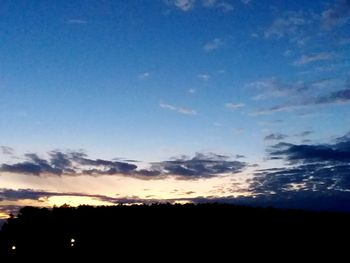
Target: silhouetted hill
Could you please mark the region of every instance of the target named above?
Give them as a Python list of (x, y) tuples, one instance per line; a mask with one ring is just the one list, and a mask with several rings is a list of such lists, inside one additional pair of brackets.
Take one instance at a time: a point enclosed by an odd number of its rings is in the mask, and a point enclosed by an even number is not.
[[(127, 257), (131, 261), (138, 258), (147, 259), (163, 258), (165, 262), (185, 254), (193, 257), (245, 255), (248, 259), (253, 255), (276, 255), (281, 252), (296, 254), (303, 252), (313, 252), (312, 248), (317, 248), (318, 253), (330, 252), (332, 248), (336, 248), (338, 254), (342, 252), (342, 247), (346, 245), (341, 238), (350, 236), (350, 214), (336, 213), (322, 213), (293, 210), (281, 210), (269, 208), (256, 208), (219, 204), (176, 205), (164, 204), (144, 205), (100, 207), (82, 206), (75, 208), (64, 206), (51, 209), (43, 208), (25, 207), (21, 209), (17, 217), (8, 219), (0, 233), (0, 253), (2, 257), (14, 261), (34, 259), (39, 260), (54, 256), (55, 259), (82, 259), (97, 255), (101, 256), (106, 255), (117, 257)], [(246, 254), (246, 250), (251, 251), (252, 255)]]

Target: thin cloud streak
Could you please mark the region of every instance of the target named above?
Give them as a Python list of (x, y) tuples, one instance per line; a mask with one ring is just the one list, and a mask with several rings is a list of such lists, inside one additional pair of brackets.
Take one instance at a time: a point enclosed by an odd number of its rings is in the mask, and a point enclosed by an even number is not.
[(197, 115), (197, 111), (196, 110), (185, 107), (181, 107), (175, 106), (170, 104), (160, 103), (160, 107), (163, 109), (169, 110), (172, 111), (186, 115)]

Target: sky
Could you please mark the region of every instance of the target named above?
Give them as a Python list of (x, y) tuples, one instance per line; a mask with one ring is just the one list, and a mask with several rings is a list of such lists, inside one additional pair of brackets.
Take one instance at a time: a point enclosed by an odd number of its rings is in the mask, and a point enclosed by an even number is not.
[(46, 1), (0, 0), (0, 218), (24, 205), (52, 206), (67, 203), (71, 205), (162, 202), (222, 202), (312, 208), (327, 210), (350, 210), (350, 161), (350, 80), (349, 76), (350, 34), (350, 0), (309, 1), (241, 0)]

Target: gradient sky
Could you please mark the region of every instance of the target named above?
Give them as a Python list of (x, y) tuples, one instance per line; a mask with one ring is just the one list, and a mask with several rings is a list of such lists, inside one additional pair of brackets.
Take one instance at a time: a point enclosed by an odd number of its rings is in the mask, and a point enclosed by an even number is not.
[(70, 203), (110, 204), (123, 201), (140, 202), (159, 200), (178, 201), (215, 200), (234, 201), (238, 198), (272, 197), (276, 200), (292, 196), (301, 200), (316, 196), (326, 197), (331, 200), (348, 197), (350, 189), (350, 81), (349, 77), (350, 33), (350, 0), (324, 1), (234, 0), (52, 1), (30, 1), (2, 0), (0, 6), (0, 196), (3, 214), (23, 204), (48, 205)]

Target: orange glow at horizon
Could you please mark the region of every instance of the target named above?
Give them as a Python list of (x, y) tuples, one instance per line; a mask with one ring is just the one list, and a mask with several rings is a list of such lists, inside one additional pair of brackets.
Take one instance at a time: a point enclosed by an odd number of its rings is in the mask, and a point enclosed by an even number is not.
[(104, 206), (113, 205), (113, 203), (99, 200), (96, 199), (91, 197), (77, 196), (72, 196), (66, 195), (68, 196), (55, 196), (49, 197), (47, 201), (50, 207), (51, 206), (61, 206), (65, 204), (75, 207), (76, 206), (83, 205), (100, 206)]

